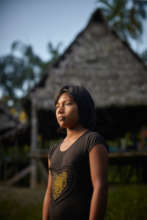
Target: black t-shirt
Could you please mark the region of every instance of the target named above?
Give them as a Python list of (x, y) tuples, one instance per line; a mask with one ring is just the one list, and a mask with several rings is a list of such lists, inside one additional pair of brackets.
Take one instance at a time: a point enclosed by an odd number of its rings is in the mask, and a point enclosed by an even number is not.
[(50, 167), (52, 178), (51, 206), (50, 207), (50, 220), (88, 220), (89, 216), (90, 203), (92, 194), (92, 184), (90, 175), (89, 160), (89, 153), (93, 146), (97, 144), (102, 144), (107, 147), (105, 143), (104, 138), (96, 132), (93, 132), (88, 130), (73, 143), (67, 150), (63, 151), (60, 150), (60, 144), (50, 147), (49, 152), (49, 158), (51, 162)]

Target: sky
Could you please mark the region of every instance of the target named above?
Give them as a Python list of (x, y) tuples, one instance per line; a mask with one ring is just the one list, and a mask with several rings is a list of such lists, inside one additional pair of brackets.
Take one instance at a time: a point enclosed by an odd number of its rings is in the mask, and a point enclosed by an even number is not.
[[(55, 47), (61, 42), (60, 52), (63, 52), (70, 43), (74, 40), (78, 33), (82, 31), (86, 25), (91, 15), (97, 6), (97, 0), (0, 0), (0, 56), (6, 55), (10, 52), (11, 44), (15, 41), (20, 41), (28, 45), (32, 45), (33, 48), (36, 54), (40, 56), (44, 60), (49, 60), (49, 54), (47, 50), (47, 45), (50, 41)], [(144, 23), (144, 33), (141, 41), (132, 41), (133, 50), (142, 51), (147, 47), (147, 19)]]

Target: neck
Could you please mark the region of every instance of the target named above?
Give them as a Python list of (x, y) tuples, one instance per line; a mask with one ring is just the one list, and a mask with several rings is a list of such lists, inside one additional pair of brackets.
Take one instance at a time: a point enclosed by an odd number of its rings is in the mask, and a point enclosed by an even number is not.
[(66, 138), (70, 138), (75, 135), (77, 135), (82, 132), (86, 131), (88, 129), (86, 129), (80, 125), (75, 128), (67, 128), (67, 134)]

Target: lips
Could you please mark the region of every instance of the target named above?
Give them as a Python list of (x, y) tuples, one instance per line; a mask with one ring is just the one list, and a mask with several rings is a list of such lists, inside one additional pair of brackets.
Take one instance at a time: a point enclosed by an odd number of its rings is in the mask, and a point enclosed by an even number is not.
[(59, 116), (58, 119), (60, 121), (65, 121), (65, 117), (63, 116)]

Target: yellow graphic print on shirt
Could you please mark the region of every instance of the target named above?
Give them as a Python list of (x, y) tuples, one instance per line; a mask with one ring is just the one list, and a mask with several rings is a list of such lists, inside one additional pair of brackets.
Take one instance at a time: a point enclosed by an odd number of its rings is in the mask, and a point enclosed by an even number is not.
[(60, 196), (62, 192), (65, 188), (67, 184), (67, 172), (65, 171), (62, 172), (58, 174), (55, 174), (54, 177), (54, 181), (53, 185), (54, 183), (53, 192), (53, 197), (55, 201), (59, 196)]

